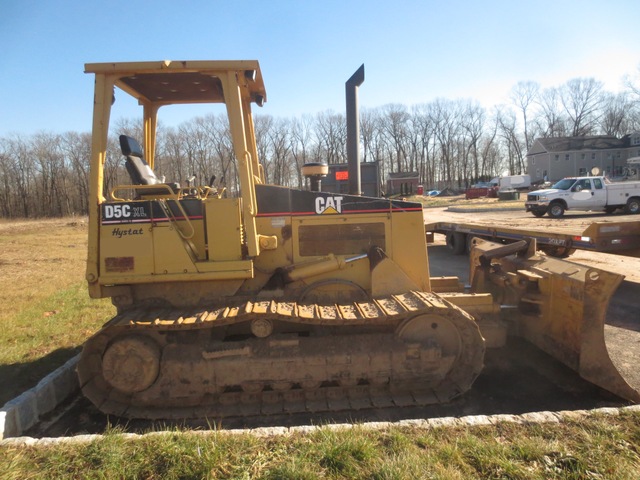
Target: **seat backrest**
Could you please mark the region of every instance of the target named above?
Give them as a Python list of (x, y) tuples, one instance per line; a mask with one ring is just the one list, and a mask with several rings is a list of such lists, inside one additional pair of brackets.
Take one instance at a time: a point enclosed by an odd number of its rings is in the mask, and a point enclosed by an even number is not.
[(125, 135), (120, 135), (119, 139), (122, 153), (126, 158), (125, 166), (131, 178), (133, 184), (140, 185), (153, 185), (161, 183), (143, 157), (142, 149), (139, 143), (134, 139)]
[(124, 135), (120, 135), (119, 139), (122, 152), (124, 156), (135, 156), (143, 159), (143, 153), (142, 148), (138, 141), (131, 137)]

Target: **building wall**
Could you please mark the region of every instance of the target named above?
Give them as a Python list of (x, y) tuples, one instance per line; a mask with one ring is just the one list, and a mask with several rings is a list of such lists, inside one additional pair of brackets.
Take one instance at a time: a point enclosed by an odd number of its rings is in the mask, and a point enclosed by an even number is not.
[(533, 182), (545, 179), (545, 172), (548, 181), (556, 181), (569, 176), (578, 176), (587, 175), (593, 167), (598, 167), (601, 173), (610, 176), (622, 175), (628, 158), (640, 155), (640, 139), (637, 144), (626, 148), (602, 149), (590, 149), (548, 152), (544, 152), (540, 144), (532, 146), (527, 161), (529, 174)]
[(387, 189), (386, 196), (398, 194), (403, 195), (414, 195), (418, 193), (419, 177), (408, 177), (406, 178), (391, 178), (387, 179)]
[[(330, 164), (328, 176), (322, 180), (321, 186), (321, 190), (325, 192), (348, 194), (349, 190), (348, 169), (348, 164)], [(378, 162), (361, 162), (360, 166), (361, 174), (361, 189), (364, 196), (376, 197), (380, 197), (380, 187), (378, 167)]]

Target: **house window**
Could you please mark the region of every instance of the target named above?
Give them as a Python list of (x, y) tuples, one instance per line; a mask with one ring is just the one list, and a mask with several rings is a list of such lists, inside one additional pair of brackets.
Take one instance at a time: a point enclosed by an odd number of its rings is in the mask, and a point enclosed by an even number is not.
[(632, 137), (632, 145), (640, 145), (640, 135)]
[(558, 161), (559, 161), (559, 154), (556, 154), (555, 156), (555, 160)]
[(596, 156), (596, 155), (594, 151), (591, 155), (591, 159), (594, 160), (595, 160)]
[(585, 160), (586, 156), (586, 154), (584, 153), (581, 154), (581, 159), (584, 160)]
[(570, 157), (570, 154), (565, 154), (565, 161), (569, 161)]
[(582, 167), (579, 170), (578, 176), (586, 176), (587, 172), (586, 168)]
[(616, 158), (619, 159), (621, 158), (621, 152), (618, 151), (616, 154)]

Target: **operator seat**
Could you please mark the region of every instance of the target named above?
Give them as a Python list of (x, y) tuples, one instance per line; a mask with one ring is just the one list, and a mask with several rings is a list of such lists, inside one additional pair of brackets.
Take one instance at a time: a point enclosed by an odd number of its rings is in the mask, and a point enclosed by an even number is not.
[[(125, 166), (129, 174), (134, 185), (167, 185), (174, 194), (180, 189), (179, 183), (164, 183), (159, 180), (153, 171), (144, 159), (141, 146), (136, 140), (131, 137), (124, 135), (120, 135), (119, 139), (122, 153), (126, 158)], [(140, 193), (146, 195), (166, 195), (168, 192), (166, 188), (159, 188), (157, 189), (146, 189)]]

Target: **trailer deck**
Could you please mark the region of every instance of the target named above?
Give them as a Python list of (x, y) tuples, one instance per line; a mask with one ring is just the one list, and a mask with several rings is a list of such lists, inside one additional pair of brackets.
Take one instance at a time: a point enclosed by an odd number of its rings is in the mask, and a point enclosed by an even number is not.
[(535, 239), (539, 249), (552, 256), (565, 257), (573, 253), (576, 249), (617, 254), (628, 256), (640, 257), (640, 221), (594, 221), (585, 228), (578, 225), (573, 226), (564, 224), (562, 228), (544, 227), (531, 227), (525, 224), (521, 227), (503, 226), (490, 219), (480, 219), (473, 221), (441, 221), (424, 223), (428, 238), (431, 233), (439, 233), (447, 236), (447, 244), (453, 253), (460, 254), (467, 252), (471, 238), (478, 237), (498, 242), (509, 243), (527, 238)]

